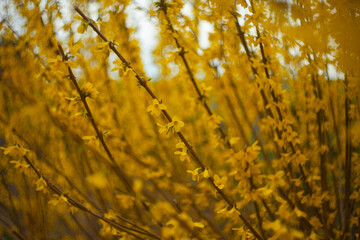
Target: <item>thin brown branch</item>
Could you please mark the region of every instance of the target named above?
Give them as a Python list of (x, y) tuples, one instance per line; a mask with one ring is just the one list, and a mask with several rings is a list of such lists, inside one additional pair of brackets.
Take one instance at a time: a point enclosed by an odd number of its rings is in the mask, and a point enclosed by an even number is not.
[[(172, 23), (168, 15), (167, 14), (167, 6), (165, 0), (161, 0), (159, 5), (161, 10), (164, 12), (167, 23), (173, 35), (173, 38), (178, 49), (182, 50), (178, 53), (182, 60), (191, 81), (193, 85), (198, 96), (198, 100), (202, 102), (202, 104), (206, 111), (209, 116), (211, 116), (214, 114), (210, 107), (209, 106), (206, 100), (206, 97), (202, 94), (194, 76), (194, 75), (190, 67), (187, 59), (185, 55), (186, 52), (184, 46), (180, 44), (179, 40), (175, 37), (175, 31)], [(227, 147), (231, 149), (231, 145), (226, 133), (220, 125), (221, 124), (217, 124), (217, 128), (220, 133), (221, 137), (225, 142)]]
[[(248, 45), (245, 38), (244, 37), (244, 33), (242, 30), (236, 14), (236, 12), (231, 12), (235, 19), (235, 24), (237, 28), (239, 37), (245, 50), (248, 49)], [(260, 90), (260, 92), (266, 112), (271, 118), (275, 119), (273, 114), (270, 108), (266, 108), (269, 102), (263, 89), (259, 86), (259, 82), (257, 84)], [(298, 166), (304, 183), (306, 185), (308, 192), (309, 190), (310, 195), (312, 195), (312, 189), (307, 180), (307, 177), (304, 170), (303, 171), (303, 167), (300, 163)], [(247, 51), (247, 55), (254, 76), (258, 76), (257, 68), (256, 70), (252, 65), (253, 61), (252, 62), (252, 57), (249, 51)], [(276, 107), (278, 112), (280, 122), (281, 120), (282, 122), (283, 117), (280, 110), (277, 105)], [(282, 139), (282, 134), (278, 129), (274, 129), (279, 139)], [(291, 149), (294, 154), (297, 150), (292, 142), (289, 143)], [(271, 89), (271, 93), (274, 102), (277, 102), (278, 100), (275, 95), (275, 93)], [(288, 167), (288, 169), (291, 174), (291, 166), (289, 162)], [(263, 59), (264, 62), (266, 58), (265, 55), (262, 55)], [(285, 148), (282, 148), (282, 151), (285, 152)]]
[[(87, 117), (88, 117), (96, 133), (96, 134), (108, 157), (118, 172), (121, 179), (124, 183), (126, 188), (129, 193), (134, 194), (134, 192), (130, 178), (127, 175), (119, 166), (114, 158), (107, 145), (104, 138), (104, 134), (100, 131), (96, 123), (92, 113), (87, 103), (86, 97), (84, 93), (82, 92), (80, 87), (78, 83), (77, 82), (76, 78), (72, 71), (70, 67), (68, 66), (67, 68), (69, 73), (69, 77), (70, 79), (73, 83), (78, 93), (85, 108), (87, 113)], [(58, 42), (58, 47), (63, 61), (67, 61), (69, 59), (68, 58), (65, 54), (60, 44)]]
[[(43, 179), (46, 183), (49, 188), (58, 195), (66, 197), (69, 203), (70, 204), (78, 209), (88, 213), (93, 216), (107, 223), (120, 231), (124, 232), (139, 239), (144, 239), (144, 238), (132, 232), (131, 233), (132, 229), (124, 225), (122, 225), (97, 213), (96, 213), (89, 209), (78, 201), (71, 197), (67, 194), (60, 188), (54, 184), (45, 176), (41, 173), (39, 169), (35, 167), (35, 166), (25, 154), (24, 158), (27, 164), (29, 164), (31, 168), (36, 174), (38, 177)], [(154, 239), (162, 239), (159, 237), (154, 237)], [(152, 235), (156, 236), (156, 233)]]

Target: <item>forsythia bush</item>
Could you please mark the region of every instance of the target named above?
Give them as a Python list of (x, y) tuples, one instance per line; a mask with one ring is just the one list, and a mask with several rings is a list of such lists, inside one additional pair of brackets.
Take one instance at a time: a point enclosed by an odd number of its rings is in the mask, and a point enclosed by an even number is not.
[[(136, 29), (129, 28), (127, 10), (138, 3), (130, 0), (66, 1), (13, 0), (3, 2), (0, 36), (0, 166), (1, 172), (0, 195), (0, 235), (2, 239), (263, 239), (358, 239), (360, 232), (360, 19), (360, 3), (356, 0), (161, 0), (152, 2), (149, 9), (139, 8), (159, 28), (158, 42), (153, 54), (159, 73), (158, 78), (152, 80), (145, 74), (140, 55), (140, 47), (134, 36)], [(209, 35), (209, 48), (200, 48), (201, 22), (207, 22), (214, 29)]]

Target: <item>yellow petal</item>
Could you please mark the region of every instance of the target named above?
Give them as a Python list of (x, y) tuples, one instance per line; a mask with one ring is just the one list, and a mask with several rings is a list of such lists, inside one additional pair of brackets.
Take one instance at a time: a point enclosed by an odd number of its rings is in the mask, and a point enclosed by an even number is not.
[(204, 228), (204, 224), (203, 224), (200, 222), (194, 222), (194, 227), (200, 228)]

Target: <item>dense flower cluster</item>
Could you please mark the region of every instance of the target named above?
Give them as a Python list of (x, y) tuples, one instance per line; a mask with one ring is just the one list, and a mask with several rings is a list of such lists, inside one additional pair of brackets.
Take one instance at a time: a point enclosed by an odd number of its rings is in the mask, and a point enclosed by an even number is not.
[[(360, 235), (360, 48), (360, 9), (357, 1), (349, 0), (232, 1), (228, 0), (165, 0), (151, 1), (147, 8), (137, 7), (137, 1), (77, 1), (77, 6), (62, 5), (63, 1), (13, 0), (2, 4), (5, 8), (0, 25), (0, 176), (0, 238), (11, 239), (210, 239), (358, 239)], [(158, 79), (151, 80), (144, 72), (139, 45), (135, 37), (137, 29), (129, 28), (127, 11), (134, 8), (158, 26), (159, 36), (153, 55), (159, 71)], [(212, 26), (207, 47), (201, 46), (202, 27), (205, 23)]]

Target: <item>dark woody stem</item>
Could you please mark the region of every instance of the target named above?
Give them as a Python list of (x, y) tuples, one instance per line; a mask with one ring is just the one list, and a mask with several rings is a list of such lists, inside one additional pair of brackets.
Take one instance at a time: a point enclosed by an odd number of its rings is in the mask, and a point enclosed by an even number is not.
[[(128, 234), (138, 239), (144, 240), (146, 239), (142, 237), (131, 231), (137, 232), (137, 233), (146, 235), (147, 237), (151, 237), (155, 239), (161, 240), (161, 238), (155, 234), (151, 233), (132, 223), (131, 225), (136, 226), (136, 229), (127, 227), (127, 226), (118, 223), (99, 214), (92, 211), (78, 201), (74, 199), (64, 192), (64, 191), (54, 184), (38, 170), (29, 158), (25, 155), (24, 158), (27, 164), (29, 164), (32, 169), (36, 174), (39, 178), (41, 178), (45, 181), (47, 185), (52, 191), (61, 196), (61, 195), (65, 197), (68, 200), (69, 204), (83, 211), (88, 213), (93, 216), (107, 223), (120, 231), (126, 232)], [(127, 222), (131, 222), (128, 219)]]
[[(258, 76), (259, 74), (256, 68), (252, 67), (253, 61), (253, 54), (250, 52), (248, 44), (245, 38), (245, 34), (241, 27), (237, 17), (236, 12), (231, 12), (235, 20), (235, 24), (237, 29), (240, 40), (244, 48), (254, 76)], [(267, 115), (274, 119), (275, 117), (270, 108), (265, 107), (270, 103), (265, 93), (264, 89), (260, 87), (259, 83), (257, 83), (258, 87), (260, 88), (260, 92)], [(302, 164), (299, 164), (298, 167), (304, 182), (309, 192), (311, 196), (313, 192), (308, 180), (304, 170)], [(260, 45), (262, 61), (266, 67), (264, 69), (267, 79), (270, 79), (270, 75), (267, 66), (268, 62), (265, 55), (264, 49), (262, 43)], [(296, 149), (296, 146), (290, 141), (289, 145), (291, 149), (292, 153), (296, 153), (300, 149)], [(278, 104), (278, 99), (273, 90), (271, 90), (271, 95), (274, 102)], [(279, 120), (282, 121), (283, 119), (283, 115), (277, 105), (276, 110), (278, 114)], [(278, 129), (274, 129), (279, 139), (282, 139), (282, 133)], [(257, 30), (257, 35), (260, 36), (258, 29)], [(289, 169), (291, 169), (289, 164)], [(284, 149), (281, 150), (284, 152)]]
[[(184, 46), (182, 46), (177, 38), (173, 35), (173, 36), (177, 49), (181, 49), (179, 53), (178, 53), (182, 60), (191, 81), (193, 85), (198, 96), (199, 101), (200, 100), (208, 115), (211, 116), (214, 114), (206, 101), (206, 97), (202, 94), (191, 69), (190, 68), (187, 58), (185, 56), (186, 50), (185, 52)], [(167, 9), (166, 5), (165, 0), (160, 1), (160, 9), (164, 12), (167, 23), (169, 28), (172, 33), (174, 35), (175, 31), (171, 21), (167, 14)], [(220, 133), (221, 137), (225, 143), (228, 148), (231, 148), (231, 145), (228, 136), (220, 125), (221, 124), (216, 124), (217, 128)]]
[[(72, 81), (77, 91), (86, 110), (88, 118), (89, 118), (92, 125), (100, 142), (104, 149), (108, 157), (116, 169), (116, 171), (121, 179), (124, 183), (128, 192), (132, 194), (134, 194), (134, 193), (131, 182), (129, 178), (125, 172), (119, 167), (108, 147), (104, 139), (104, 135), (103, 134), (99, 129), (96, 123), (92, 113), (88, 105), (86, 100), (86, 96), (82, 91), (78, 83), (77, 82), (76, 78), (71, 69), (68, 65), (67, 67), (68, 71), (70, 80)], [(63, 49), (59, 43), (58, 42), (58, 47), (63, 61), (67, 61), (68, 59), (63, 50)]]

